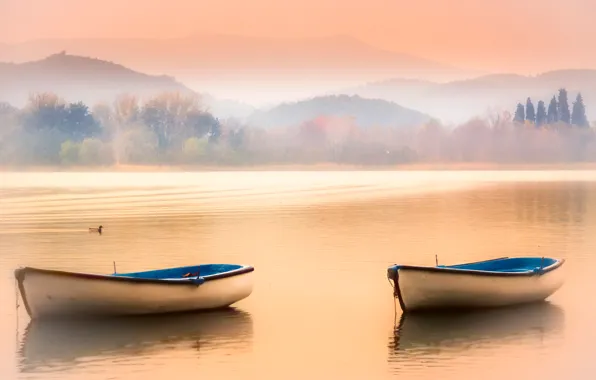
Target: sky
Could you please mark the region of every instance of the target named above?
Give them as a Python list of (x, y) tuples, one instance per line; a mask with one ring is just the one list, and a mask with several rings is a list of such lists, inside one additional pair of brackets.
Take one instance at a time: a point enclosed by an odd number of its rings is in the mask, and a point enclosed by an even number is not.
[(188, 0), (0, 0), (0, 42), (13, 43), (42, 38), (131, 37), (162, 38), (180, 37), (195, 33), (207, 32), (283, 38), (344, 34), (353, 36), (377, 47), (411, 54), (469, 68), (530, 74), (549, 68), (596, 68), (596, 50), (589, 47), (596, 36), (596, 0), (567, 0), (563, 2), (550, 0), (369, 0), (220, 0), (216, 1)]

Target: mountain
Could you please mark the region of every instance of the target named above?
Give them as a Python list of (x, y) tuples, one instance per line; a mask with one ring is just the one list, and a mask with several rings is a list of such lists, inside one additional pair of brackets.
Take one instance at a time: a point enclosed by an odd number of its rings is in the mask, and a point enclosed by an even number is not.
[(398, 74), (402, 76), (417, 75), (450, 75), (461, 76), (465, 70), (401, 53), (379, 49), (350, 36), (338, 36), (296, 39), (282, 39), (216, 34), (199, 34), (183, 38), (158, 40), (146, 39), (55, 39), (37, 40), (1, 47), (0, 60), (22, 61), (35, 59), (58, 51), (65, 50), (72, 54), (87, 56), (99, 56), (147, 72), (155, 71), (175, 73), (179, 71), (194, 72), (197, 76), (219, 74), (241, 77), (244, 72), (253, 75), (265, 74), (274, 76), (294, 73), (311, 74), (332, 74), (340, 72), (374, 72), (382, 70), (378, 75)]
[(571, 104), (578, 92), (582, 93), (589, 117), (596, 119), (596, 70), (559, 70), (544, 73), (536, 76), (527, 76), (512, 74), (500, 74), (488, 75), (466, 80), (461, 80), (441, 83), (403, 79), (394, 79), (370, 83), (333, 92), (375, 99), (384, 99), (426, 112), (447, 122), (463, 122), (472, 117), (484, 114), (490, 109), (504, 109), (513, 113), (518, 102), (525, 104), (527, 97), (531, 98), (535, 105), (540, 99), (547, 103), (552, 96), (557, 94), (559, 87), (568, 89)]
[[(97, 59), (62, 53), (51, 55), (41, 60), (17, 64), (13, 63), (0, 63), (0, 102), (4, 101), (16, 106), (23, 106), (32, 92), (53, 92), (68, 101), (83, 101), (90, 106), (100, 102), (112, 103), (118, 95), (129, 93), (142, 98), (153, 96), (165, 91), (192, 94), (192, 90), (168, 76), (154, 76), (135, 71), (119, 64)], [(282, 104), (268, 110), (256, 111), (254, 107), (237, 101), (219, 99), (207, 93), (201, 93), (203, 104), (217, 117), (223, 118), (234, 117), (255, 122), (260, 126), (276, 125), (281, 126), (300, 122), (323, 115), (355, 115), (358, 122), (363, 125), (376, 124), (400, 126), (414, 124), (427, 119), (425, 115), (385, 101), (371, 100), (345, 96), (317, 98), (291, 104)]]
[(41, 60), (17, 64), (11, 63), (0, 63), (0, 101), (5, 101), (17, 106), (22, 106), (27, 100), (29, 94), (33, 92), (53, 92), (70, 101), (82, 101), (90, 105), (102, 101), (111, 102), (120, 94), (127, 92), (141, 97), (154, 95), (160, 92), (169, 91), (175, 91), (185, 93), (193, 93), (190, 89), (168, 76), (152, 76), (137, 72), (115, 63), (96, 59), (59, 53), (51, 55)]
[[(43, 59), (19, 64), (11, 63), (0, 63), (0, 102), (4, 101), (16, 106), (23, 106), (27, 101), (29, 94), (37, 92), (52, 92), (68, 101), (82, 101), (90, 106), (100, 102), (112, 103), (118, 95), (128, 93), (143, 98), (154, 96), (162, 92), (179, 92), (185, 94), (194, 94), (193, 90), (169, 76), (154, 76), (135, 71), (119, 64), (97, 59), (60, 53), (51, 55)], [(201, 96), (205, 106), (217, 117), (225, 118), (230, 117), (246, 117), (254, 111), (254, 107), (230, 100), (221, 100), (203, 92)]]
[(276, 127), (295, 126), (322, 116), (331, 117), (346, 117), (353, 118), (355, 124), (361, 127), (370, 127), (381, 126), (401, 128), (417, 126), (430, 120), (429, 116), (388, 101), (367, 99), (356, 96), (340, 95), (336, 96), (324, 96), (291, 103), (284, 103), (267, 110), (259, 110), (248, 118), (248, 124), (263, 127)]
[(36, 40), (0, 47), (0, 61), (10, 61), (19, 62), (38, 59), (58, 51), (66, 51), (70, 54), (97, 57), (119, 63), (155, 75), (169, 73), (193, 88), (212, 93), (218, 93), (217, 97), (243, 98), (247, 101), (269, 102), (279, 100), (279, 94), (285, 92), (291, 97), (299, 94), (300, 97), (317, 92), (322, 88), (331, 88), (392, 77), (423, 78), (436, 81), (455, 80), (483, 74), (472, 70), (463, 69), (397, 52), (389, 51), (372, 46), (353, 37), (341, 35), (328, 37), (285, 39), (204, 33), (176, 39), (55, 39)]

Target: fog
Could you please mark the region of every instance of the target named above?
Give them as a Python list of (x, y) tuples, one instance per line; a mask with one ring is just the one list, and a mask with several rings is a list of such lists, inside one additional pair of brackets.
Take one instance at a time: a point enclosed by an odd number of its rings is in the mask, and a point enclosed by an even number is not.
[(352, 165), (390, 165), (420, 163), (563, 163), (596, 161), (595, 126), (579, 126), (559, 121), (538, 126), (530, 121), (516, 121), (509, 112), (493, 113), (455, 125), (444, 125), (434, 120), (407, 127), (384, 125), (364, 127), (356, 123), (354, 118), (322, 115), (295, 125), (265, 128), (258, 125), (248, 125), (235, 118), (219, 119), (211, 114), (199, 96), (167, 92), (142, 101), (133, 95), (121, 95), (109, 103), (100, 103), (89, 106), (82, 102), (69, 103), (52, 93), (33, 94), (24, 108), (16, 108), (5, 103), (0, 106), (0, 166), (20, 168), (30, 166), (79, 166), (94, 167), (120, 165), (216, 165), (245, 167), (253, 165), (330, 163)]

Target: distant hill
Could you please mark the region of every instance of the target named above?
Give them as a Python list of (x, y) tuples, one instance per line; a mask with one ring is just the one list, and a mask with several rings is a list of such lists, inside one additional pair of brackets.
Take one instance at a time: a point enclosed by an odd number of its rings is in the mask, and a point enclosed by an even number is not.
[(353, 37), (343, 35), (307, 38), (272, 38), (203, 33), (181, 38), (159, 39), (56, 39), (36, 40), (0, 47), (0, 61), (24, 62), (38, 59), (62, 50), (75, 55), (97, 57), (122, 64), (140, 71), (156, 75), (166, 73), (174, 76), (194, 89), (215, 94), (219, 97), (238, 99), (260, 105), (280, 101), (280, 93), (288, 94), (283, 98), (290, 100), (318, 95), (322, 91), (369, 81), (381, 80), (389, 77), (422, 78), (439, 82), (467, 78), (485, 73), (453, 66), (401, 53), (378, 48)]
[(156, 39), (52, 39), (36, 40), (0, 47), (0, 60), (21, 61), (31, 60), (64, 50), (72, 54), (87, 56), (97, 56), (148, 72), (158, 71), (172, 73), (178, 77), (181, 72), (196, 76), (221, 74), (235, 78), (248, 74), (253, 77), (262, 73), (269, 77), (288, 74), (336, 74), (340, 73), (392, 75), (460, 78), (469, 76), (471, 72), (459, 68), (406, 54), (379, 49), (350, 36), (342, 35), (322, 37), (287, 39), (204, 33), (181, 38), (160, 40)]
[[(129, 93), (142, 98), (150, 97), (163, 92), (179, 92), (185, 94), (193, 94), (193, 90), (169, 76), (157, 76), (144, 74), (115, 63), (93, 58), (57, 53), (40, 60), (17, 64), (13, 63), (0, 63), (0, 100), (19, 107), (25, 104), (30, 93), (39, 92), (53, 92), (69, 101), (82, 101), (91, 106), (99, 102), (111, 103), (120, 94)], [(246, 117), (254, 111), (254, 107), (230, 100), (220, 100), (208, 94), (201, 93), (203, 102), (215, 116), (223, 118), (232, 117)]]
[(472, 79), (440, 83), (402, 79), (395, 79), (370, 83), (360, 86), (339, 90), (334, 93), (357, 95), (368, 98), (388, 100), (432, 114), (438, 118), (448, 121), (460, 122), (484, 113), (489, 109), (505, 109), (513, 113), (518, 102), (525, 104), (527, 96), (531, 97), (535, 105), (540, 100), (547, 102), (561, 87), (565, 87), (570, 94), (570, 101), (574, 100), (577, 92), (581, 92), (587, 107), (588, 118), (596, 120), (596, 70), (560, 70), (548, 72), (535, 76), (526, 76), (511, 74), (499, 74), (483, 76)]
[(430, 116), (388, 101), (367, 99), (356, 96), (338, 95), (340, 96), (329, 96), (317, 97), (307, 100), (291, 103), (284, 103), (267, 110), (261, 110), (256, 112), (248, 118), (249, 124), (264, 127), (274, 127), (295, 126), (322, 116), (341, 117), (352, 117), (356, 125), (363, 127), (380, 126), (397, 127), (395, 128), (417, 126), (430, 120)]
[(70, 55), (58, 53), (41, 60), (18, 64), (8, 63), (0, 63), (0, 101), (5, 101), (17, 106), (22, 106), (27, 100), (29, 94), (33, 92), (53, 92), (70, 101), (82, 101), (90, 105), (102, 101), (112, 102), (118, 95), (127, 92), (142, 97), (151, 96), (164, 91), (176, 91), (184, 93), (193, 93), (190, 89), (169, 76), (153, 76), (140, 73), (127, 68), (121, 65), (97, 59)]

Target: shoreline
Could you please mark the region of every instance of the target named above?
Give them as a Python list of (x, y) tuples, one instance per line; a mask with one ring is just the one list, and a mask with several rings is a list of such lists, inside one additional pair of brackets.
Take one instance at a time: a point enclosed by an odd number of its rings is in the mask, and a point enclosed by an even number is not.
[(541, 164), (514, 164), (482, 163), (429, 163), (394, 165), (349, 165), (329, 163), (311, 164), (282, 164), (234, 166), (218, 165), (121, 165), (99, 166), (28, 166), (24, 167), (12, 166), (0, 166), (0, 173), (46, 172), (118, 172), (196, 172), (253, 171), (257, 172), (276, 171), (391, 171), (514, 171), (585, 170), (596, 170), (596, 162), (583, 163)]

